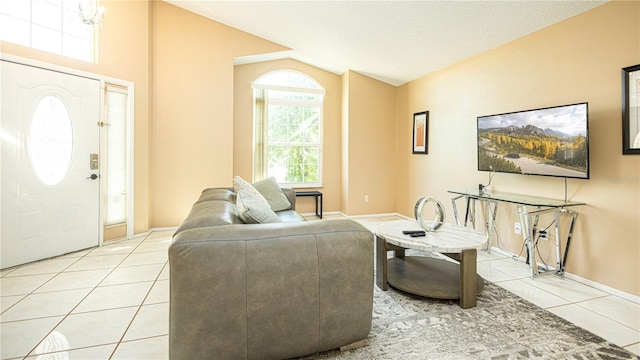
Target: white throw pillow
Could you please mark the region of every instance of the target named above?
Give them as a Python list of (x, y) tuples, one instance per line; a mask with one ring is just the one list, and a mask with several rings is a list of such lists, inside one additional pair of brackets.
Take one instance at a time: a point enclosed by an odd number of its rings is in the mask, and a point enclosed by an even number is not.
[(257, 191), (252, 185), (241, 177), (240, 176), (236, 176), (233, 178), (233, 182), (234, 192), (237, 194), (240, 190), (245, 189), (249, 189), (250, 191), (254, 190)]

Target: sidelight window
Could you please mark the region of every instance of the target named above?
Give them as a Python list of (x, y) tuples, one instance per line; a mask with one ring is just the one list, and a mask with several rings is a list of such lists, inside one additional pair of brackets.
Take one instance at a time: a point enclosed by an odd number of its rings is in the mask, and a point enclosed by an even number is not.
[(106, 118), (108, 125), (105, 129), (106, 145), (106, 176), (105, 178), (106, 202), (105, 226), (111, 226), (125, 224), (127, 223), (127, 215), (128, 197), (127, 199), (128, 177), (128, 150), (127, 146), (128, 140), (127, 134), (128, 118), (127, 114), (128, 110), (128, 92), (127, 88), (122, 87), (110, 84), (106, 84), (105, 98)]

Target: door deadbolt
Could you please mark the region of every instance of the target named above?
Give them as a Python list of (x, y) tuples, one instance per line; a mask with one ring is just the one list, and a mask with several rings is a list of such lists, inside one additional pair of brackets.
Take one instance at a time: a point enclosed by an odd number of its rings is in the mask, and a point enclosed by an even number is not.
[(94, 180), (98, 178), (98, 175), (96, 174), (92, 174), (88, 177), (86, 178), (89, 179)]
[(90, 154), (90, 170), (97, 170), (99, 167), (99, 159), (98, 154)]

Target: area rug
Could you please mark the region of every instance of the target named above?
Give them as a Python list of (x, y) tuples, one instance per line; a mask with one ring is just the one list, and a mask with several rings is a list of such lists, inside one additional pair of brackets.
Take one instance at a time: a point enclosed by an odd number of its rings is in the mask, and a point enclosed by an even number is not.
[(301, 359), (503, 359), (639, 359), (631, 353), (529, 302), (494, 284), (487, 282), (478, 298), (477, 307), (463, 310), (453, 301), (428, 299), (412, 295), (390, 288), (385, 293), (374, 285), (374, 308), (372, 328), (364, 346), (356, 349), (342, 352), (336, 350), (308, 356)]

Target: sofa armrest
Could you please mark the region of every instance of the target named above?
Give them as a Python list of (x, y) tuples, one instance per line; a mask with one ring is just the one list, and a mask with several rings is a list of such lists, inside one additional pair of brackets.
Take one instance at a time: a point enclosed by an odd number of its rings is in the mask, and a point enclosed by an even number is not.
[(290, 203), (291, 205), (291, 210), (295, 210), (296, 198), (295, 191), (291, 188), (281, 188), (284, 194)]

